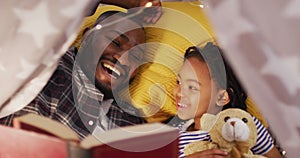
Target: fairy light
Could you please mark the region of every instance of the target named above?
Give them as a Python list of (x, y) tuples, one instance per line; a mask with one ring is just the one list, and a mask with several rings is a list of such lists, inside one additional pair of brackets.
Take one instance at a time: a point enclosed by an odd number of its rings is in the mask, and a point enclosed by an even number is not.
[(112, 22), (107, 23), (105, 24), (101, 24), (103, 25), (98, 24), (92, 29), (94, 30), (99, 30), (103, 28), (107, 27), (120, 22), (125, 19), (132, 18), (130, 17), (136, 16), (142, 13), (145, 9), (146, 8), (147, 8), (152, 7), (153, 3), (151, 2), (147, 2), (144, 6), (145, 8), (143, 9), (139, 9), (137, 12), (126, 17), (121, 18)]
[(102, 27), (102, 25), (101, 24), (97, 24), (95, 27), (96, 30), (100, 30)]
[(154, 4), (151, 2), (147, 2), (145, 5), (145, 7), (150, 7)]

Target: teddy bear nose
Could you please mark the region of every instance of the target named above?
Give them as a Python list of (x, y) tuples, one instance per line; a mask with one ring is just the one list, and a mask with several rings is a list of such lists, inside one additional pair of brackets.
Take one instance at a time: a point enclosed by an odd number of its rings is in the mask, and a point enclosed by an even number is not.
[(230, 122), (231, 125), (234, 126), (235, 125), (235, 121)]

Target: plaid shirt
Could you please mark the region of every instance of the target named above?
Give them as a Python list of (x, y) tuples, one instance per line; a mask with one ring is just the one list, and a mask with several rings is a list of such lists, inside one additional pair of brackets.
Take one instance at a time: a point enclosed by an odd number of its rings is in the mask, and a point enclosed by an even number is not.
[(13, 118), (28, 113), (35, 113), (58, 121), (74, 130), (81, 138), (86, 136), (94, 131), (101, 132), (120, 126), (124, 126), (145, 123), (145, 120), (138, 116), (139, 112), (131, 105), (125, 102), (120, 103), (118, 100), (118, 106), (113, 99), (103, 100), (104, 95), (89, 81), (80, 68), (80, 67), (75, 64), (75, 56), (77, 52), (77, 48), (71, 48), (61, 59), (57, 68), (47, 84), (33, 101), (22, 109), (6, 117), (0, 119), (0, 124), (11, 126)]

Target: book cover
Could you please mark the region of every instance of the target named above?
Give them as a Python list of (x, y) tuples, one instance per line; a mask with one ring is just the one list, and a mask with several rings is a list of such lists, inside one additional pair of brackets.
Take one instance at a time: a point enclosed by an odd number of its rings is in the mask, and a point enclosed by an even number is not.
[(67, 150), (68, 142), (67, 142), (55, 137), (51, 137), (37, 133), (13, 128), (5, 126), (0, 125), (0, 134), (1, 132), (0, 139), (0, 157), (3, 158), (67, 158), (68, 152)]
[[(9, 130), (19, 131), (14, 134), (16, 138), (12, 141), (18, 141), (17, 136), (23, 139), (29, 135), (23, 133), (30, 133), (34, 135), (34, 137), (29, 138), (37, 144), (48, 144), (47, 149), (52, 151), (52, 155), (62, 153), (60, 155), (56, 155), (55, 157), (76, 158), (82, 157), (89, 158), (105, 157), (106, 158), (124, 157), (137, 158), (144, 157), (142, 158), (164, 157), (173, 158), (178, 157), (178, 136), (179, 132), (176, 128), (170, 127), (161, 123), (153, 123), (131, 126), (117, 128), (104, 132), (99, 132), (96, 127), (93, 133), (82, 140), (80, 140), (76, 133), (66, 126), (65, 126), (58, 122), (45, 117), (34, 114), (28, 114), (14, 119), (14, 127), (19, 129), (11, 129)], [(16, 151), (17, 148), (11, 146), (10, 150), (5, 149), (9, 152)], [(40, 151), (39, 150), (35, 150), (37, 155)], [(40, 139), (39, 137), (43, 137), (45, 139)], [(28, 142), (28, 146), (32, 143)], [(24, 152), (30, 151), (26, 149)], [(30, 152), (34, 154), (34, 151)], [(56, 143), (60, 145), (55, 145)]]

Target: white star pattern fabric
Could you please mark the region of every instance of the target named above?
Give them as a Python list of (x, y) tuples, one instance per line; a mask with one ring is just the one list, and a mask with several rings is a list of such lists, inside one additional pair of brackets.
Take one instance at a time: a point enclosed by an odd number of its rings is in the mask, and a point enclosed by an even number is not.
[(0, 10), (0, 19), (1, 23), (0, 28), (0, 88), (0, 117), (6, 116), (22, 108), (26, 105), (36, 96), (46, 83), (54, 71), (58, 60), (63, 54), (74, 39), (84, 17), (84, 10), (89, 8), (92, 1), (88, 0), (28, 0), (24, 1), (20, 0), (10, 0), (8, 1), (1, 1)]
[[(17, 31), (18, 33), (22, 33), (27, 34), (33, 37), (34, 41), (38, 48), (43, 48), (46, 40), (47, 36), (50, 35), (58, 33), (57, 29), (59, 29), (54, 26), (53, 25), (49, 19), (49, 11), (47, 7), (47, 1), (41, 1), (33, 8), (29, 10), (28, 9), (24, 9), (14, 8), (14, 11), (17, 17), (21, 22), (20, 21), (20, 26)], [(40, 16), (35, 16), (38, 15)]]
[(207, 0), (207, 11), (215, 29), (216, 35), (220, 44), (233, 67), (251, 96), (255, 101), (265, 117), (266, 117), (272, 130), (278, 139), (281, 145), (287, 152), (287, 157), (299, 157), (300, 143), (300, 60), (300, 47), (299, 43), (300, 39), (300, 13), (299, 9), (300, 5), (299, 1), (295, 0), (253, 0), (249, 1), (231, 0), (222, 1), (216, 0)]

